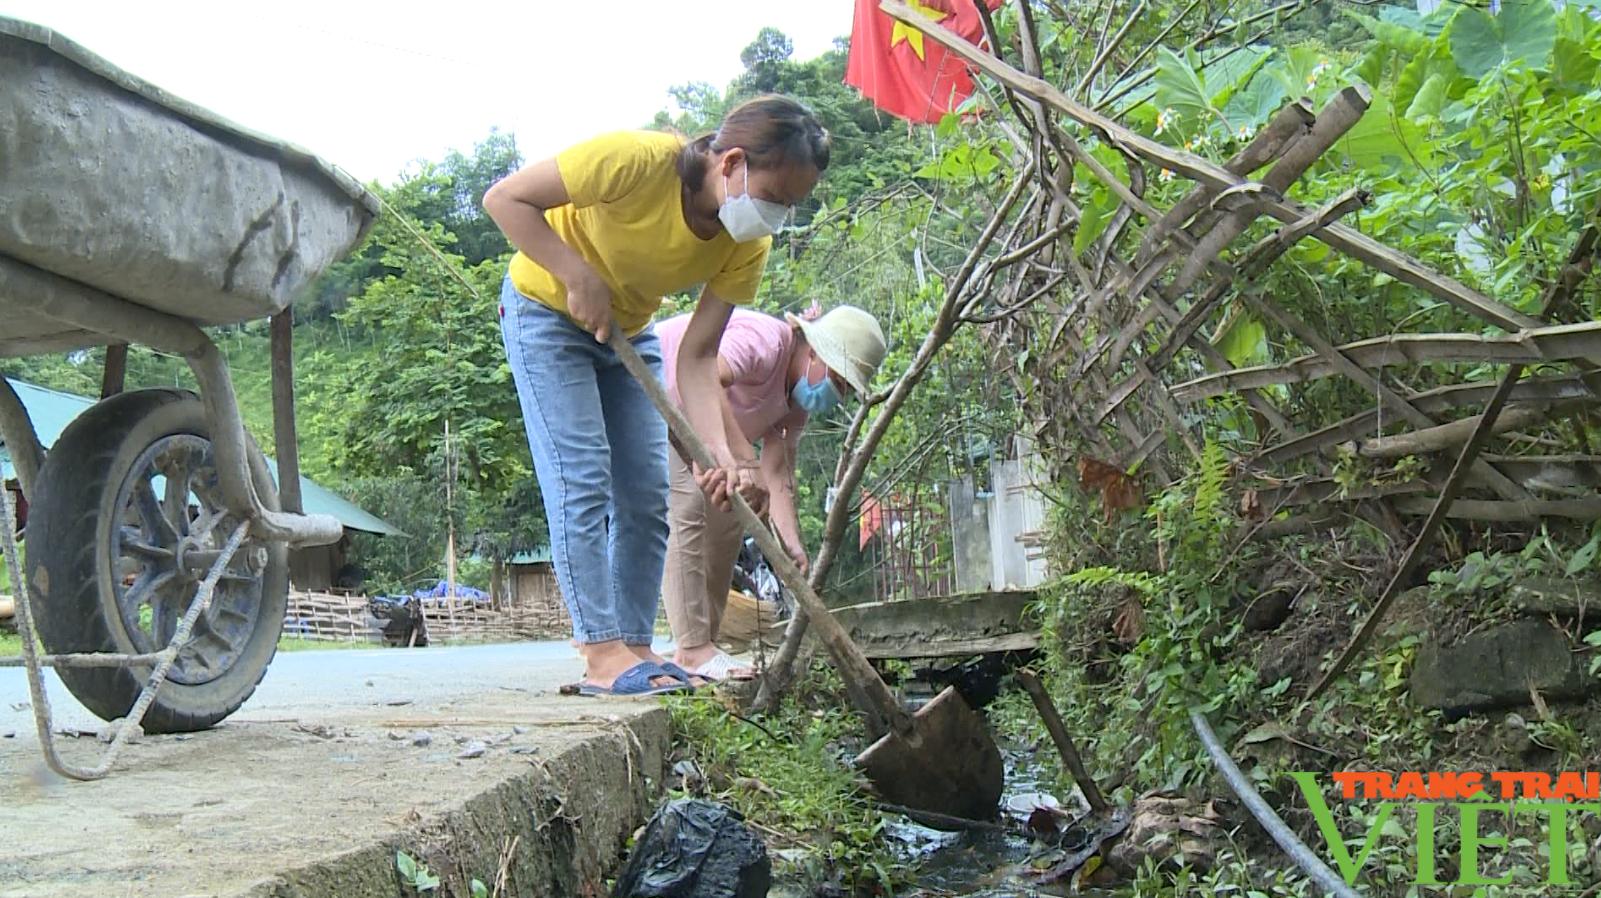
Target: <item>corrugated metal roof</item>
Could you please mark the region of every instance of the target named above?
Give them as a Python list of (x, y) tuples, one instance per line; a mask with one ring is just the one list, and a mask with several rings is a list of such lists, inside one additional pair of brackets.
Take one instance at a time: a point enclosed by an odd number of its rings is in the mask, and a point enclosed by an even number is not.
[[(31, 417), (42, 445), (48, 448), (76, 416), (94, 403), (93, 399), (8, 379)], [(347, 529), (383, 535), (404, 536), (404, 532), (302, 475), (300, 479), (304, 510), (308, 513), (326, 514), (337, 518)], [(9, 479), (13, 475), (9, 455), (0, 448), (0, 474)], [(275, 461), (269, 457), (268, 466), (276, 483), (278, 475)]]
[(552, 563), (552, 555), (548, 546), (542, 546), (530, 551), (516, 553), (506, 560), (506, 564), (521, 565)]

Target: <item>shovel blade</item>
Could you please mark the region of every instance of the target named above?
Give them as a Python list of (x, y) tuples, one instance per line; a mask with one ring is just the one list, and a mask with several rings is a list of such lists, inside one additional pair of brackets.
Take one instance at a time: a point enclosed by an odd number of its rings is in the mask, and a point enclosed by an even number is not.
[[(886, 801), (913, 809), (956, 818), (985, 821), (994, 817), (1005, 781), (1001, 755), (982, 717), (971, 709), (954, 687), (948, 687), (913, 715), (913, 731), (909, 738), (891, 731), (859, 755), (856, 762)], [(920, 817), (918, 821), (940, 829), (951, 829), (950, 822)]]

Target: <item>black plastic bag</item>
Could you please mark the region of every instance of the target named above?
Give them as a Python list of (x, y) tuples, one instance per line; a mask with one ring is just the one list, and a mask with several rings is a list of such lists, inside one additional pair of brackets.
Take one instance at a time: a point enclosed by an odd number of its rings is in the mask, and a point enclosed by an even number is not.
[(764, 842), (744, 824), (741, 815), (717, 803), (696, 799), (680, 799), (664, 804), (651, 820), (615, 884), (611, 898), (765, 898), (771, 886), (771, 864)]

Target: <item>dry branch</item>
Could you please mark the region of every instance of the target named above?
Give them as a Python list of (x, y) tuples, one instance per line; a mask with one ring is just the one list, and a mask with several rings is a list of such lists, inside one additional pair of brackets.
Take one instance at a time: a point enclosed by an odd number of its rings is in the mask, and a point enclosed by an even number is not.
[[(1594, 322), (1533, 328), (1509, 335), (1488, 337), (1463, 333), (1441, 334), (1400, 334), (1364, 340), (1335, 347), (1337, 351), (1365, 369), (1425, 362), (1452, 363), (1528, 364), (1601, 358), (1601, 322)], [(1174, 398), (1189, 403), (1242, 389), (1314, 380), (1338, 373), (1333, 361), (1314, 353), (1277, 365), (1256, 366), (1199, 378), (1174, 386)]]
[[(893, 18), (919, 29), (973, 66), (1020, 93), (1045, 104), (1100, 134), (1110, 145), (1220, 191), (1246, 183), (1246, 179), (1200, 157), (1170, 148), (1120, 125), (1108, 117), (1073, 100), (1045, 80), (1024, 74), (897, 0), (882, 0), (879, 7)], [(1500, 303), (1439, 272), (1352, 229), (1337, 224), (1315, 231), (1314, 236), (1330, 247), (1410, 285), (1418, 287), (1493, 324), (1510, 330), (1538, 326), (1537, 320)], [(1309, 211), (1294, 202), (1267, 203), (1263, 211), (1284, 222), (1296, 222), (1306, 217)], [(1117, 190), (1116, 178), (1107, 187)]]
[[(1371, 94), (1363, 87), (1350, 87), (1341, 91), (1318, 115), (1309, 132), (1290, 145), (1261, 181), (1268, 197), (1279, 198), (1361, 118), (1371, 103)], [(1185, 262), (1172, 285), (1174, 291), (1186, 290), (1200, 278), (1210, 260), (1218, 256), (1246, 230), (1269, 200), (1265, 196), (1262, 201), (1229, 213), (1198, 242), (1196, 249)], [(1320, 216), (1309, 216), (1316, 221)]]
[[(1447, 517), (1485, 522), (1507, 523), (1539, 520), (1548, 517), (1559, 517), (1580, 520), (1593, 520), (1601, 517), (1601, 499), (1582, 499), (1509, 501), (1457, 499), (1447, 513)], [(1408, 514), (1428, 514), (1437, 500), (1428, 498), (1406, 498), (1395, 500), (1395, 509)]]
[[(1378, 421), (1378, 410), (1369, 410), (1307, 434), (1298, 436), (1269, 448), (1255, 458), (1265, 464), (1280, 464), (1374, 432)], [(1601, 403), (1601, 394), (1587, 385), (1581, 376), (1569, 376), (1523, 380), (1513, 390), (1511, 402), (1568, 402)], [(1460, 407), (1483, 404), (1494, 392), (1495, 384), (1469, 383), (1445, 386), (1409, 397), (1409, 402), (1426, 413), (1436, 414)]]
[[(1364, 457), (1379, 459), (1396, 459), (1411, 455), (1423, 455), (1461, 445), (1469, 439), (1483, 416), (1479, 415), (1398, 435), (1373, 438), (1363, 441), (1358, 447), (1358, 453)], [(1508, 407), (1496, 420), (1491, 431), (1492, 435), (1529, 426), (1545, 420), (1548, 415), (1547, 409), (1526, 405)]]

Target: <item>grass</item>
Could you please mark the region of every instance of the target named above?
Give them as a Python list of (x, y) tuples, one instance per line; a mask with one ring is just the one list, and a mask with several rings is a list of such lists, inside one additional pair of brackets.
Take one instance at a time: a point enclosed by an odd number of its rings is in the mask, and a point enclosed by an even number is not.
[[(278, 651), (285, 652), (316, 650), (370, 648), (379, 647), (375, 644), (319, 641), (285, 637), (279, 640)], [(0, 656), (13, 656), (20, 655), (22, 651), (22, 640), (15, 632), (0, 630)]]
[(292, 637), (280, 637), (278, 644), (278, 652), (289, 652), (319, 650), (337, 650), (371, 648), (380, 648), (380, 644), (354, 642), (314, 640)]
[(675, 732), (675, 759), (693, 760), (702, 778), (689, 792), (675, 788), (672, 795), (696, 794), (732, 805), (779, 847), (800, 849), (802, 853), (781, 863), (784, 874), (812, 885), (843, 885), (847, 894), (885, 894), (910, 872), (881, 836), (886, 817), (865, 798), (855, 771), (848, 765), (857, 722), (845, 708), (841, 685), (833, 671), (814, 671), (807, 682), (797, 687), (778, 710), (754, 724), (733, 715), (717, 697), (701, 693), (667, 700)]

